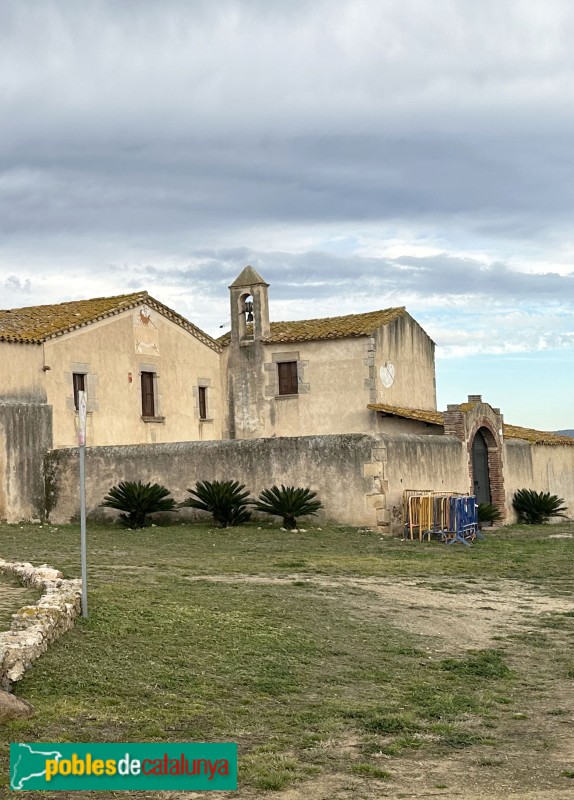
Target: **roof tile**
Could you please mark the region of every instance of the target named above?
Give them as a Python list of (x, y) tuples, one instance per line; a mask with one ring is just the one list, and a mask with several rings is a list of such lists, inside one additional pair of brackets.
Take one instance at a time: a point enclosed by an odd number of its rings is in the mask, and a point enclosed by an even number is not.
[(145, 303), (184, 328), (213, 349), (219, 352), (220, 347), (213, 339), (179, 314), (151, 297), (146, 291), (117, 296), (67, 302), (58, 304), (34, 306), (0, 311), (0, 341), (37, 344), (72, 331), (94, 322), (110, 317)]
[[(511, 425), (504, 423), (503, 430), (503, 436), (507, 439), (519, 439), (527, 441), (533, 444), (562, 445), (574, 446), (574, 438), (553, 433)], [(443, 426), (443, 412), (429, 410), (405, 408), (379, 403), (367, 405), (369, 409), (401, 417)], [(474, 407), (474, 403), (461, 404), (461, 410), (467, 411)]]
[[(308, 341), (353, 337), (370, 336), (379, 326), (388, 324), (406, 313), (404, 306), (360, 314), (305, 320), (270, 323), (270, 335), (262, 341), (266, 343), (273, 343)], [(228, 346), (232, 335), (228, 332), (217, 340), (223, 346)]]

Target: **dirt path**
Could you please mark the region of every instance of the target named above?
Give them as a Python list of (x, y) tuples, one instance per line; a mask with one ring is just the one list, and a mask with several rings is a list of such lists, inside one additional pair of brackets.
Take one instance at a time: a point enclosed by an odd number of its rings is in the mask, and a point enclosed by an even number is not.
[[(362, 594), (346, 596), (345, 603), (368, 613), (391, 616), (391, 624), (417, 635), (434, 638), (437, 650), (452, 652), (461, 649), (492, 647), (495, 642), (494, 638), (519, 629), (523, 632), (528, 629), (528, 621), (552, 612), (568, 612), (574, 610), (574, 599), (543, 595), (530, 585), (514, 581), (503, 580), (492, 583), (469, 583), (454, 579), (426, 580), (395, 580), (372, 578), (329, 578), (295, 574), (286, 576), (213, 575), (193, 577), (188, 579), (226, 583), (247, 583), (265, 585), (290, 585), (299, 580), (319, 588), (346, 589), (351, 588), (365, 590)], [(333, 599), (338, 601), (338, 597), (334, 594)]]
[[(377, 800), (381, 798), (444, 798), (450, 800), (563, 800), (574, 797), (574, 779), (563, 775), (564, 771), (574, 770), (574, 698), (573, 681), (562, 680), (551, 674), (536, 676), (540, 666), (518, 643), (511, 648), (523, 674), (531, 670), (538, 690), (528, 693), (523, 732), (517, 736), (516, 724), (499, 722), (496, 737), (503, 745), (500, 750), (483, 746), (456, 750), (441, 759), (416, 753), (397, 758), (381, 755), (380, 767), (391, 770), (391, 781), (366, 780), (347, 774), (329, 773), (272, 795), (279, 800)], [(511, 580), (467, 582), (455, 579), (392, 579), (315, 576), (293, 574), (284, 576), (218, 575), (193, 577), (188, 580), (261, 585), (291, 585), (305, 580), (310, 592), (316, 587), (323, 600), (330, 598), (349, 614), (363, 617), (384, 616), (394, 626), (424, 639), (431, 657), (500, 645), (500, 639), (539, 631), (546, 614), (574, 612), (574, 598), (546, 595), (533, 585)], [(271, 795), (241, 789), (238, 795), (246, 800)], [(173, 800), (191, 800), (205, 795), (195, 794), (175, 795)], [(556, 646), (561, 647), (561, 631), (553, 631)], [(352, 743), (333, 743), (334, 747), (355, 747)], [(561, 708), (560, 715), (552, 715), (555, 708)]]

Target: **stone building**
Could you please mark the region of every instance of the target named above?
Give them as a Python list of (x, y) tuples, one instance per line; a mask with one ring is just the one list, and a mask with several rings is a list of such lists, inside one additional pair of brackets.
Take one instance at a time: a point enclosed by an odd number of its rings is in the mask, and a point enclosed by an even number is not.
[(91, 445), (109, 445), (221, 438), (223, 413), (220, 388), (220, 347), (212, 338), (188, 321), (144, 292), (135, 294), (0, 311), (0, 374), (1, 402), (48, 404), (52, 409), (53, 446), (57, 448), (75, 445), (76, 437), (78, 391), (85, 390), (88, 398), (87, 443)]
[(253, 268), (247, 266), (231, 286), (231, 332), (221, 338), (223, 391), (227, 399), (224, 437), (242, 439), (262, 437), (374, 432), (377, 426), (376, 415), (368, 405), (382, 402), (436, 410), (434, 343), (403, 307), (337, 317), (287, 322), (272, 322), (269, 318), (268, 285)]
[(474, 395), (441, 413), (436, 407), (434, 343), (403, 307), (330, 318), (282, 322), (270, 321), (267, 282), (250, 266), (230, 285), (231, 331), (216, 341), (146, 292), (0, 312), (0, 520), (44, 515), (47, 506), (43, 470), (49, 470), (49, 508), (55, 521), (63, 521), (76, 512), (75, 471), (78, 391), (87, 391), (90, 495), (96, 508), (107, 487), (121, 479), (157, 480), (182, 493), (194, 480), (239, 479), (255, 491), (276, 481), (312, 485), (326, 501), (326, 515), (344, 522), (372, 525), (396, 532), (400, 529), (403, 492), (409, 490), (474, 493), (481, 502), (493, 502), (510, 522), (514, 490), (525, 487), (557, 493), (574, 510), (574, 439), (506, 424), (500, 411)]

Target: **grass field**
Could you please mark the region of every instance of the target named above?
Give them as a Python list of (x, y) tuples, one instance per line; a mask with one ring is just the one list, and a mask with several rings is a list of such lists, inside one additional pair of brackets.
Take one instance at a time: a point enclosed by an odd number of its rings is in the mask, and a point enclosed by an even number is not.
[[(36, 707), (35, 718), (3, 727), (1, 796), (8, 796), (8, 742), (13, 741), (238, 741), (240, 754), (240, 797), (252, 798), (272, 791), (285, 798), (359, 798), (435, 796), (525, 796), (526, 791), (552, 792), (547, 797), (566, 797), (574, 788), (574, 599), (572, 595), (574, 524), (500, 529), (470, 548), (402, 542), (349, 528), (309, 528), (307, 533), (286, 533), (270, 526), (217, 530), (206, 525), (155, 527), (137, 533), (107, 526), (89, 528), (90, 616), (52, 646), (14, 690)], [(0, 526), (0, 558), (51, 564), (72, 578), (79, 575), (79, 533), (76, 526)], [(27, 793), (29, 798), (64, 798), (64, 793)], [(111, 798), (113, 793), (91, 793), (90, 797)]]

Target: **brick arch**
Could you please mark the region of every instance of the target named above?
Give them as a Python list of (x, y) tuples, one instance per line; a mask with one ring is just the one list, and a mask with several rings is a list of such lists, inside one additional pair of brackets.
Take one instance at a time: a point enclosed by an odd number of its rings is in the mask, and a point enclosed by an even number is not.
[(490, 490), (492, 504), (504, 515), (505, 511), (505, 498), (503, 472), (502, 442), (500, 436), (488, 418), (482, 417), (475, 422), (467, 439), (469, 477), (471, 493), (474, 489), (474, 482), (472, 458), (472, 449), (476, 434), (480, 431), (484, 437), (488, 448), (488, 463)]

